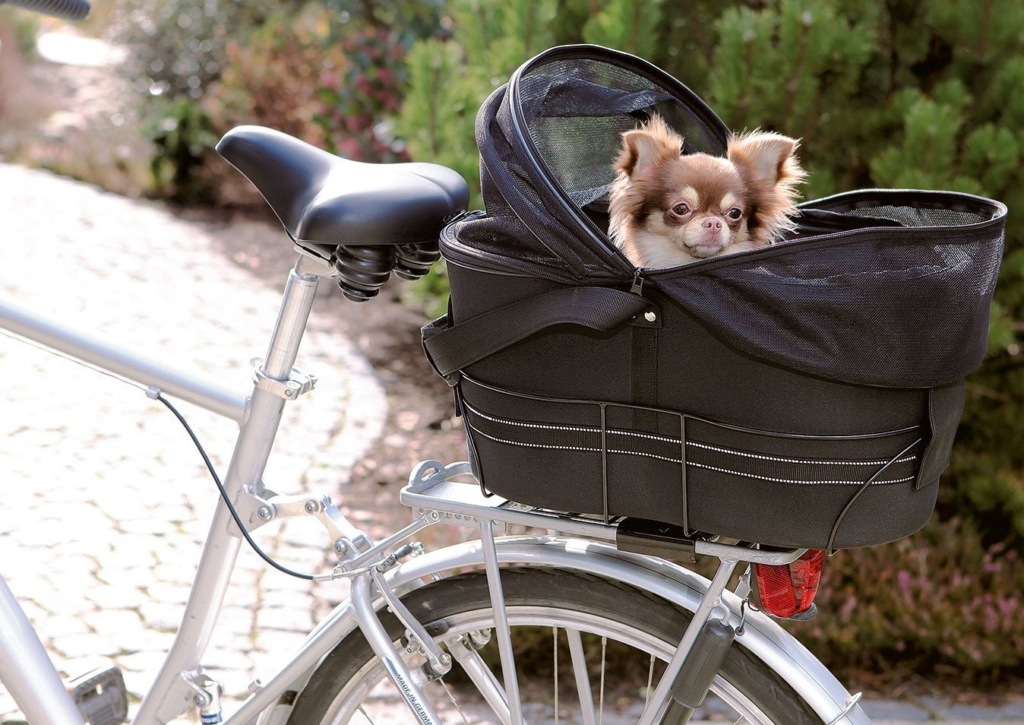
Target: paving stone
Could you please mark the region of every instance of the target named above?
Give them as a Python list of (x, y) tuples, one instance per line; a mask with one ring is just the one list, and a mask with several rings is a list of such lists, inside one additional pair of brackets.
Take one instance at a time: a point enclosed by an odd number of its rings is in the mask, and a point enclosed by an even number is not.
[(305, 634), (309, 632), (316, 623), (313, 619), (312, 602), (310, 597), (303, 602), (301, 607), (287, 607), (261, 606), (257, 613), (256, 620), (257, 627), (261, 631), (268, 629)]
[(197, 561), (188, 561), (184, 560), (174, 561), (167, 561), (166, 559), (150, 570), (150, 576), (158, 581), (166, 583), (179, 584), (190, 586), (195, 577), (197, 569)]
[(268, 590), (264, 593), (261, 603), (263, 608), (279, 608), (283, 607), (295, 609), (301, 609), (308, 606), (310, 599), (314, 596), (311, 592), (309, 588), (298, 590), (293, 590), (276, 588)]
[(139, 613), (147, 630), (151, 632), (177, 632), (184, 610), (182, 606), (159, 602), (148, 598), (139, 606)]
[(256, 604), (249, 606), (241, 607), (226, 605), (222, 608), (218, 621), (218, 627), (220, 631), (249, 638), (253, 637), (253, 626), (255, 615), (253, 610)]
[(119, 584), (108, 584), (89, 587), (84, 594), (84, 598), (103, 610), (121, 610), (138, 608), (146, 599), (146, 594), (139, 588), (132, 583), (125, 583)]
[(47, 642), (53, 653), (64, 659), (98, 657), (113, 657), (121, 650), (115, 641), (115, 637), (108, 633), (89, 632), (84, 634), (74, 634), (61, 637)]
[(144, 626), (142, 631), (133, 636), (130, 640), (120, 642), (122, 650), (126, 654), (142, 652), (156, 652), (165, 653), (172, 643), (178, 627), (167, 629), (156, 629)]

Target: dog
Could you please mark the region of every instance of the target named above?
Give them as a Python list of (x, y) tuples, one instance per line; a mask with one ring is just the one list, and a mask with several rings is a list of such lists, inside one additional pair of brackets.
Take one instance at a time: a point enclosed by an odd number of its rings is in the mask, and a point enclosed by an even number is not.
[(673, 267), (722, 255), (768, 246), (795, 229), (795, 187), (806, 178), (795, 154), (799, 142), (776, 133), (756, 131), (729, 139), (726, 157), (697, 153), (682, 156), (683, 138), (671, 130), (657, 114), (641, 128), (623, 133), (621, 150), (612, 168), (618, 173), (611, 189), (609, 207), (609, 236), (634, 265), (644, 268)]

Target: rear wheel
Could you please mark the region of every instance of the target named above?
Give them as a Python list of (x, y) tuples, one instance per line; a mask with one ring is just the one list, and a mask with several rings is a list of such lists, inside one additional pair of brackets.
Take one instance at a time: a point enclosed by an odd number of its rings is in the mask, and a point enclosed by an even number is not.
[[(690, 620), (690, 613), (666, 601), (622, 584), (576, 572), (531, 568), (502, 569), (502, 581), (515, 652), (524, 714), (526, 722), (595, 723), (635, 723)], [(501, 689), (501, 676), (496, 640), (489, 635), (494, 622), (484, 573), (475, 572), (436, 582), (410, 593), (402, 600), (433, 637), (453, 655), (453, 670), (438, 681), (430, 681), (421, 654), (408, 655), (410, 667), (446, 723), (500, 723), (503, 719), (487, 704)], [(418, 722), (397, 694), (359, 631), (342, 640), (318, 668), (296, 702), (289, 723), (345, 723), (372, 724)], [(714, 698), (708, 718), (725, 722), (788, 725), (821, 723), (811, 710), (781, 678), (739, 646), (733, 646), (713, 687)], [(404, 635), (402, 625), (388, 613), (381, 618), (396, 642)], [(484, 664), (494, 675), (480, 674)]]

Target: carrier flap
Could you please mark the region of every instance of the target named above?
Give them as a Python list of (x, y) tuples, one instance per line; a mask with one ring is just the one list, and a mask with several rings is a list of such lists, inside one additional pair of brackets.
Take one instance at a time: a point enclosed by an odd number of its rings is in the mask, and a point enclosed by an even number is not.
[(636, 294), (600, 287), (559, 289), (493, 310), (453, 326), (447, 315), (422, 328), (422, 339), (425, 352), (434, 369), (453, 386), (457, 381), (455, 373), (484, 358), (508, 347), (545, 328), (559, 324), (572, 324), (604, 331), (615, 329), (651, 307), (651, 303)]
[(953, 385), (934, 388), (929, 391), (929, 400), (928, 411), (931, 437), (923, 454), (914, 488), (919, 488), (936, 482), (949, 463), (951, 451), (956, 433), (963, 411), (966, 393), (963, 381)]

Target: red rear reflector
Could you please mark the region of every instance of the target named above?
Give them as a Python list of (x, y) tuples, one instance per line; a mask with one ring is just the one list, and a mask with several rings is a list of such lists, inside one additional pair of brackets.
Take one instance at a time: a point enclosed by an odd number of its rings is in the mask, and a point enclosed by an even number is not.
[(788, 619), (807, 613), (811, 608), (818, 588), (824, 556), (824, 550), (808, 550), (798, 559), (787, 565), (770, 565), (758, 564), (754, 565), (761, 608), (772, 616)]

